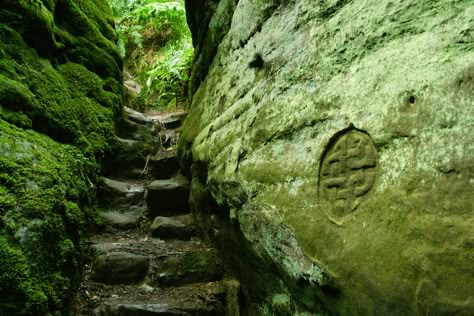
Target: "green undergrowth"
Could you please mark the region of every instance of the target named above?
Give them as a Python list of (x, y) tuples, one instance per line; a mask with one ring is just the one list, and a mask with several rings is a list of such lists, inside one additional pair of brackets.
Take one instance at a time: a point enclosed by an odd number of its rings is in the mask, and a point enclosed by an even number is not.
[(150, 107), (161, 109), (172, 107), (185, 102), (185, 91), (193, 50), (190, 31), (187, 25), (184, 4), (182, 0), (135, 0), (131, 1), (119, 0), (109, 0), (114, 10), (117, 30), (119, 37), (118, 46), (126, 68), (131, 76), (143, 87), (139, 94), (138, 101), (131, 105), (140, 110)]

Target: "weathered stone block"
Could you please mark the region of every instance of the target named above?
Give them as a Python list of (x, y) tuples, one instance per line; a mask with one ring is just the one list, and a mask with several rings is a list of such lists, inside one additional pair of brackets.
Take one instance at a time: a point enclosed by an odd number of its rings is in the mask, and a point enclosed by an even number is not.
[(178, 220), (169, 217), (165, 217), (157, 216), (150, 227), (150, 229), (152, 236), (166, 239), (167, 238), (172, 238), (181, 239), (185, 240), (190, 238), (196, 231), (195, 227), (186, 225)]
[(103, 178), (103, 182), (104, 186), (100, 189), (101, 198), (104, 204), (107, 209), (116, 210), (121, 210), (125, 212), (129, 211), (131, 208), (136, 207), (140, 208), (144, 204), (145, 188), (143, 185), (139, 184), (118, 181), (107, 178)]
[(179, 165), (176, 151), (171, 151), (167, 152), (159, 153), (157, 157), (150, 159), (151, 171), (151, 175), (156, 179), (169, 179), (177, 175), (179, 171)]
[(130, 253), (122, 251), (114, 245), (106, 244), (93, 245), (92, 248), (94, 255), (92, 266), (91, 277), (96, 281), (108, 284), (125, 284), (136, 283), (143, 281), (148, 272), (150, 264), (150, 260), (147, 256)]
[(152, 182), (148, 185), (147, 202), (148, 210), (151, 216), (153, 216), (186, 213), (189, 208), (188, 204), (189, 194), (189, 182), (184, 178), (177, 178), (166, 180), (157, 180)]
[(202, 250), (167, 256), (161, 260), (157, 260), (154, 264), (154, 269), (151, 273), (149, 282), (158, 286), (174, 286), (202, 282), (209, 282), (218, 280), (222, 277), (224, 272), (221, 259), (215, 250), (211, 249)]

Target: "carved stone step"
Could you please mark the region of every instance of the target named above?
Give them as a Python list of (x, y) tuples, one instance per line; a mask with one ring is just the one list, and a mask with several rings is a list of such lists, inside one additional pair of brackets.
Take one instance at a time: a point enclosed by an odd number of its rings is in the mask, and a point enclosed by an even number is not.
[(91, 279), (100, 282), (108, 284), (127, 284), (145, 281), (154, 287), (173, 286), (201, 282), (209, 282), (219, 280), (223, 275), (223, 268), (221, 259), (218, 255), (217, 251), (198, 240), (191, 240), (187, 241), (173, 240), (165, 241), (147, 236), (134, 236), (124, 232), (123, 238), (116, 234), (106, 234), (94, 237), (98, 241), (91, 246), (92, 259), (91, 270)]
[(225, 315), (225, 311), (223, 309), (205, 305), (199, 306), (191, 306), (187, 307), (186, 305), (176, 306), (165, 304), (144, 302), (140, 303), (126, 304), (118, 302), (106, 302), (96, 311), (95, 315), (98, 316), (149, 316), (157, 315), (166, 316), (208, 316), (218, 316)]
[(129, 120), (130, 120), (138, 124), (146, 126), (152, 126), (153, 124), (153, 120), (146, 116), (144, 114), (129, 108), (125, 107), (124, 108), (125, 112)]
[(93, 280), (107, 284), (124, 284), (137, 283), (143, 281), (147, 274), (150, 266), (150, 258), (145, 255), (123, 251), (119, 244), (109, 243), (102, 244), (97, 244), (92, 246), (91, 249), (93, 256), (93, 260), (91, 270), (91, 277)]
[(156, 155), (150, 159), (151, 173), (152, 177), (158, 180), (167, 179), (174, 177), (178, 174), (179, 170), (179, 165), (177, 157), (177, 150), (166, 151), (160, 152)]
[(163, 130), (159, 132), (159, 137), (160, 143), (163, 148), (169, 148), (177, 145), (179, 138), (179, 130), (175, 129), (176, 130)]
[[(141, 168), (125, 169), (121, 170), (120, 175), (121, 176), (128, 179), (137, 179), (135, 180), (141, 179), (145, 179), (147, 174), (146, 170), (145, 170), (144, 166), (141, 166)], [(144, 163), (146, 164), (146, 160)]]
[(119, 176), (126, 176), (136, 169), (140, 169), (143, 170), (146, 164), (147, 156), (157, 153), (158, 148), (158, 144), (154, 142), (150, 143), (131, 139), (116, 138), (118, 145), (114, 150), (113, 156), (110, 156), (108, 163), (104, 167), (104, 171), (106, 175)]
[(171, 254), (163, 258), (154, 258), (147, 279), (147, 283), (154, 286), (174, 286), (202, 282), (209, 282), (219, 280), (223, 275), (223, 269), (222, 262), (216, 250), (209, 248), (205, 249), (195, 250), (188, 252), (175, 254)]
[(131, 207), (128, 211), (124, 210), (114, 211), (105, 211), (99, 212), (99, 215), (103, 220), (106, 225), (106, 230), (112, 230), (116, 229), (121, 230), (125, 230), (136, 227), (138, 222), (141, 218), (145, 216), (145, 207)]
[[(120, 286), (120, 288), (112, 289), (112, 293), (108, 293), (111, 297), (105, 299), (99, 307), (95, 309), (95, 316), (139, 316), (166, 315), (219, 316), (225, 315), (232, 316), (238, 316), (238, 297), (239, 285), (237, 281), (220, 281), (222, 282), (202, 283), (197, 283), (175, 288), (156, 289), (150, 287), (146, 290), (138, 290), (145, 287)], [(141, 301), (137, 301), (136, 297), (142, 297)]]
[(181, 127), (182, 123), (182, 121), (180, 117), (179, 117), (173, 116), (175, 117), (170, 117), (160, 120), (160, 122), (165, 128), (166, 129), (173, 129)]
[(181, 127), (183, 121), (186, 116), (186, 112), (174, 112), (176, 113), (171, 113), (163, 115), (159, 115), (151, 116), (150, 117), (153, 121), (158, 123), (163, 127), (166, 129), (175, 129)]
[(108, 210), (124, 213), (128, 212), (141, 213), (145, 195), (145, 188), (143, 184), (117, 181), (107, 178), (103, 178), (103, 185), (98, 189), (101, 197), (102, 203), (106, 206)]
[(148, 186), (147, 201), (147, 205), (150, 217), (153, 217), (165, 215), (171, 215), (187, 213), (189, 208), (188, 204), (189, 194), (189, 181), (183, 177), (176, 177), (176, 178), (165, 180), (158, 180), (151, 182)]
[(157, 141), (154, 138), (158, 136), (159, 129), (159, 125), (148, 126), (142, 125), (128, 119), (126, 119), (118, 123), (118, 134), (121, 138), (141, 141), (149, 143)]
[(175, 239), (188, 240), (197, 233), (197, 230), (193, 223), (190, 215), (187, 215), (173, 218), (171, 217), (156, 217), (150, 227), (151, 235), (162, 239)]

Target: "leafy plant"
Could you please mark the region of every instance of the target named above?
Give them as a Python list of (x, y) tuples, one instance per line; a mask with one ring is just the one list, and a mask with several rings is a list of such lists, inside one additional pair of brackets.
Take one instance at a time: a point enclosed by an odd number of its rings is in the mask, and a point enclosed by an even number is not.
[(171, 42), (162, 49), (161, 51), (163, 58), (155, 66), (146, 72), (146, 89), (156, 92), (158, 96), (156, 102), (159, 104), (166, 104), (166, 108), (184, 101), (185, 89), (185, 84), (188, 78), (188, 72), (193, 52), (193, 49), (189, 42), (176, 42)]
[(186, 21), (184, 4), (182, 0), (178, 1), (162, 0), (157, 1), (149, 0), (110, 0), (116, 19), (116, 28), (119, 35), (118, 46), (126, 67), (131, 75), (143, 86), (141, 97), (147, 105), (159, 108), (164, 108), (184, 102), (185, 98), (185, 87), (193, 52), (190, 33)]

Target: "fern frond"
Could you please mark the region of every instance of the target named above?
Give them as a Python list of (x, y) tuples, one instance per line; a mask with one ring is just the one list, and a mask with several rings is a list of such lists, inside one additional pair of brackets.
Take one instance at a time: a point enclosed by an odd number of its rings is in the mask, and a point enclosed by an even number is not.
[(144, 86), (141, 97), (162, 107), (184, 99), (186, 82), (193, 53), (190, 32), (186, 22), (184, 0), (110, 0), (116, 19), (116, 29), (118, 33), (118, 47), (125, 64), (133, 75)]

